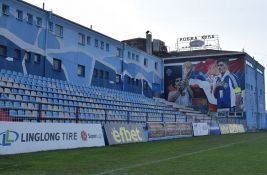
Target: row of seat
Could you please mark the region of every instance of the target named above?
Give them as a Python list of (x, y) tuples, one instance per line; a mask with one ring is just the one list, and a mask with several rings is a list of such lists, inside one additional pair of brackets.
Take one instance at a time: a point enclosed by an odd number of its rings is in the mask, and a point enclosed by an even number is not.
[(0, 70), (0, 109), (4, 110), (8, 110), (11, 117), (29, 117), (36, 118), (36, 117), (56, 119), (73, 119), (78, 118), (82, 120), (101, 121), (106, 120), (113, 121), (132, 121), (136, 122), (157, 121), (170, 121), (183, 120), (186, 118), (178, 112), (172, 110), (173, 108), (141, 95), (125, 92), (96, 87), (83, 86), (73, 85), (61, 80), (57, 80), (31, 75), (24, 75), (21, 73), (16, 73), (13, 71)]
[(141, 108), (155, 108), (159, 110), (169, 110), (169, 111), (173, 110), (173, 109), (167, 106), (161, 107), (163, 106), (150, 106), (152, 105), (133, 103), (129, 102), (106, 99), (104, 97), (98, 98), (92, 93), (88, 94), (84, 94), (80, 92), (76, 92), (73, 94), (74, 92), (67, 92), (69, 91), (61, 92), (55, 91), (55, 89), (42, 87), (40, 85), (39, 87), (33, 86), (28, 85), (21, 87), (21, 84), (9, 82), (9, 81), (13, 81), (9, 79), (10, 80), (2, 80), (0, 83), (0, 92), (10, 93), (12, 91), (13, 94), (17, 93), (19, 95), (27, 95), (44, 97), (55, 98), (63, 100), (66, 99), (76, 101), (83, 101), (88, 100), (88, 102), (100, 103), (118, 105), (123, 106), (121, 105), (129, 106), (133, 106)]
[[(77, 92), (85, 91), (89, 92), (91, 91), (95, 92), (95, 95), (100, 95), (104, 93), (107, 97), (113, 97), (113, 99), (123, 98), (123, 101), (127, 101), (124, 99), (127, 98), (130, 100), (137, 100), (138, 103), (144, 102), (150, 105), (154, 105), (155, 101), (149, 98), (141, 96), (140, 94), (130, 93), (132, 92), (126, 92), (110, 89), (98, 87), (90, 86), (79, 86), (65, 81), (53, 79), (45, 77), (42, 77), (34, 75), (23, 75), (22, 73), (18, 73), (14, 71), (9, 71), (2, 69), (0, 72), (1, 75), (7, 78), (13, 78), (16, 82), (24, 84), (35, 85), (35, 86), (39, 85), (43, 87), (56, 88), (60, 90), (69, 90)], [(156, 104), (159, 105), (161, 104)]]

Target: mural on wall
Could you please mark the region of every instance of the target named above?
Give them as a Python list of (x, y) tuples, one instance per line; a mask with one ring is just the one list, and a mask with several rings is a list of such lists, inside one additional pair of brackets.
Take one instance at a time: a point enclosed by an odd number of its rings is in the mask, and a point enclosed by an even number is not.
[(177, 103), (178, 105), (187, 106), (194, 106), (200, 108), (203, 112), (207, 111), (220, 112), (242, 112), (244, 107), (243, 103), (244, 101), (244, 91), (245, 87), (244, 78), (244, 58), (234, 59), (230, 59), (222, 58), (217, 60), (213, 59), (207, 59), (201, 62), (196, 64), (192, 64), (191, 62), (184, 62), (183, 64), (176, 66), (165, 66), (165, 96), (168, 101)]

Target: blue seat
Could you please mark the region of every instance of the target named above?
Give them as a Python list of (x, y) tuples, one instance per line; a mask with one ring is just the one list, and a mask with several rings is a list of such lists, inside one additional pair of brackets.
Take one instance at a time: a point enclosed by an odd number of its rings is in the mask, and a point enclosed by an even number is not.
[(25, 116), (25, 110), (18, 110), (18, 116)]
[(11, 117), (16, 117), (17, 115), (17, 111), (15, 110), (11, 110), (10, 109), (9, 114)]

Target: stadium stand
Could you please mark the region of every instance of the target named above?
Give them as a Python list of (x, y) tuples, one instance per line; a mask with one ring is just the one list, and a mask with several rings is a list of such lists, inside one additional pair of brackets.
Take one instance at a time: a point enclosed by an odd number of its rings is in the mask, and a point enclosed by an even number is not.
[(8, 121), (22, 121), (45, 122), (70, 122), (93, 123), (100, 123), (102, 124), (107, 122), (128, 123), (141, 123), (144, 125), (148, 122), (172, 122), (181, 121), (185, 122), (187, 119), (183, 112), (179, 112), (172, 107), (160, 101), (137, 94), (99, 87), (89, 86), (82, 86), (71, 84), (65, 81), (59, 80), (33, 75), (24, 75), (23, 73), (2, 69), (0, 72), (0, 98), (1, 120)]
[(187, 119), (187, 122), (207, 122), (216, 121), (216, 118), (210, 115), (207, 115), (207, 113), (203, 113), (198, 110), (193, 109), (195, 108), (190, 107), (182, 106), (172, 102), (166, 101), (165, 99), (159, 98), (154, 97), (155, 100), (173, 108), (177, 111), (181, 112), (180, 113), (185, 115)]

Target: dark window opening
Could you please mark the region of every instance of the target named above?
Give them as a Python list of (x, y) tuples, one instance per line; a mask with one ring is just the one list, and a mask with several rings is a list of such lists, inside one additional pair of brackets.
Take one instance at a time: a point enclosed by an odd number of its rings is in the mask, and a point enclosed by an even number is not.
[(61, 71), (61, 60), (54, 58), (53, 61), (53, 70), (57, 71)]

